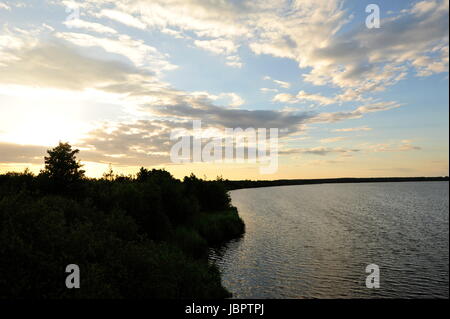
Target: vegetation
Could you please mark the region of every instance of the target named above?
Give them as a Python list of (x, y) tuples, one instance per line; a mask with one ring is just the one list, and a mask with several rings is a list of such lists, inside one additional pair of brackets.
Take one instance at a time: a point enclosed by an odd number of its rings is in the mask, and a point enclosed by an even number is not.
[(415, 182), (438, 181), (449, 181), (449, 176), (440, 176), (438, 177), (386, 177), (364, 178), (340, 178), (318, 179), (295, 179), (273, 180), (236, 180), (232, 181), (228, 180), (222, 180), (222, 185), (226, 187), (227, 190), (231, 190), (247, 188), (269, 187), (276, 186), (302, 185), (332, 183), (363, 183), (386, 182)]
[[(45, 168), (37, 177), (27, 170), (22, 173), (8, 173), (0, 176), (0, 298), (227, 298), (231, 294), (222, 286), (218, 269), (207, 261), (208, 247), (242, 235), (244, 231), (244, 224), (233, 207), (222, 180), (206, 181), (192, 175), (181, 181), (174, 178), (167, 171), (141, 168), (137, 176), (116, 176), (111, 169), (100, 179), (87, 179), (76, 157), (78, 150), (73, 150), (69, 144), (60, 143), (56, 148), (49, 150), (45, 162)], [(76, 264), (80, 267), (81, 289), (67, 289), (65, 268), (70, 264)]]

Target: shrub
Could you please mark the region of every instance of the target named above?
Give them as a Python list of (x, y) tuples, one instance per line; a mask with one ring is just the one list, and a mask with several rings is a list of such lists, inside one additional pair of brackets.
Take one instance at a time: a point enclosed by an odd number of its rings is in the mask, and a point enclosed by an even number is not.
[(202, 237), (206, 239), (209, 244), (219, 244), (232, 239), (237, 238), (243, 235), (245, 231), (245, 225), (243, 221), (239, 216), (235, 208), (229, 208), (228, 210), (217, 212), (212, 212), (199, 214), (193, 221), (194, 227)]

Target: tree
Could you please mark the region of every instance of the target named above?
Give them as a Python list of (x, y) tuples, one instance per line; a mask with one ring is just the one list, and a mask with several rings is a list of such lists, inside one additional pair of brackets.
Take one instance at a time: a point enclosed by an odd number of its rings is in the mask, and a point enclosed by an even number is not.
[(103, 179), (107, 180), (108, 181), (114, 181), (115, 177), (115, 174), (112, 167), (111, 162), (109, 165), (108, 171), (103, 174)]
[(163, 169), (155, 169), (149, 170), (143, 167), (142, 166), (136, 176), (138, 181), (143, 182), (150, 181), (148, 180), (153, 180), (156, 184), (170, 183), (174, 182), (174, 179), (172, 175), (167, 171)]
[(59, 145), (52, 149), (47, 151), (49, 156), (45, 156), (45, 168), (42, 173), (50, 179), (55, 187), (60, 187), (63, 189), (80, 180), (85, 177), (84, 176), (85, 171), (80, 169), (82, 166), (76, 158), (76, 154), (80, 153), (78, 149), (72, 150), (72, 146), (68, 143), (64, 143), (60, 142)]

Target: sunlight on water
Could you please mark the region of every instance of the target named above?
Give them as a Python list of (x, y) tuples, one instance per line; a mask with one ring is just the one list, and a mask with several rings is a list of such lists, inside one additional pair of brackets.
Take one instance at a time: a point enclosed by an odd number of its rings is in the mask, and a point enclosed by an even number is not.
[[(211, 253), (211, 259), (217, 263), (223, 274), (223, 283), (233, 294), (235, 298), (357, 298), (386, 297), (390, 298), (449, 297), (448, 283), (449, 245), (449, 182), (407, 182), (397, 183), (330, 184), (274, 187), (231, 191), (232, 200), (246, 224), (247, 230), (245, 237)], [(365, 285), (365, 267), (373, 262), (380, 267), (380, 289), (368, 289)]]

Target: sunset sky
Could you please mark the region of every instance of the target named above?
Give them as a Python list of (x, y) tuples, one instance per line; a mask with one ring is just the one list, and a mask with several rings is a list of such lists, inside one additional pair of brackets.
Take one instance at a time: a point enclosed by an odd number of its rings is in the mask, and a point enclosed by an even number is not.
[[(448, 0), (404, 1), (358, 1), (278, 0), (271, 1), (169, 0), (8, 1), (0, 0), (0, 172), (25, 170), (26, 166), (36, 173), (42, 168), (45, 150), (65, 140), (82, 150), (79, 155), (89, 176), (101, 176), (110, 163), (117, 173), (134, 174), (140, 166), (165, 168), (178, 178), (194, 172), (201, 177), (214, 178), (218, 175), (231, 179), (257, 179), (398, 176), (431, 176), (448, 175), (449, 116), (448, 41)], [(169, 152), (174, 142), (169, 139), (172, 130), (192, 128), (192, 120), (201, 120), (204, 127), (220, 132), (227, 128), (280, 128), (278, 172), (271, 175), (261, 175), (256, 163), (209, 163), (175, 164), (170, 161)], [(370, 3), (378, 4), (381, 16), (380, 28), (366, 28), (366, 6)]]

